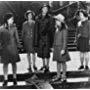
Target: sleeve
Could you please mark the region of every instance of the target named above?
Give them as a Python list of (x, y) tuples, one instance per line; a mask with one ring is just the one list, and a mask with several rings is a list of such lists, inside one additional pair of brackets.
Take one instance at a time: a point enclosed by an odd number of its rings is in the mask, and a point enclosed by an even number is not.
[(80, 27), (78, 26), (78, 22), (77, 25), (75, 35), (75, 40), (77, 41), (78, 40), (78, 36)]
[(54, 40), (55, 30), (55, 20), (53, 19), (51, 19), (50, 26), (49, 35), (50, 33), (50, 47), (52, 48)]
[(23, 23), (22, 28), (22, 40), (23, 40), (25, 33), (25, 27)]
[(36, 20), (34, 28), (34, 44), (33, 42), (34, 47), (38, 47), (39, 37), (39, 22)]
[(89, 41), (90, 39), (90, 22), (89, 20), (88, 27), (89, 27), (88, 30), (89, 34), (88, 32), (89, 36)]
[(67, 39), (68, 33), (67, 29), (64, 29), (63, 32), (63, 50), (65, 50), (67, 46)]
[(77, 27), (76, 29), (75, 36), (75, 40), (79, 39), (78, 38), (79, 29)]
[(16, 26), (15, 29), (15, 33), (16, 43), (19, 44), (19, 37), (18, 32)]
[[(0, 31), (0, 50), (2, 47), (1, 45), (2, 44), (1, 35), (2, 35)], [(1, 30), (0, 30), (1, 31)]]

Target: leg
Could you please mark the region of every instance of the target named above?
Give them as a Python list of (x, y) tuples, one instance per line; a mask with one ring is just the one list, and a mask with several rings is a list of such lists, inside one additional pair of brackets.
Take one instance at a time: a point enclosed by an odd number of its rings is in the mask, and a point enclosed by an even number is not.
[(46, 58), (42, 59), (43, 65), (44, 68), (46, 65), (46, 61), (45, 63), (46, 60), (44, 59)]
[(33, 66), (37, 66), (35, 64), (36, 58), (36, 54), (32, 54)]
[(17, 67), (16, 63), (12, 63), (12, 68), (13, 74), (13, 78), (16, 79), (17, 77), (16, 78)]
[(63, 64), (62, 62), (62, 70), (63, 68), (62, 75), (62, 79), (65, 80), (66, 80), (66, 72), (67, 66), (65, 61)]
[(83, 67), (84, 57), (84, 53), (80, 53), (80, 58), (81, 64)]
[(4, 81), (3, 86), (7, 86), (8, 78), (8, 64), (4, 64), (3, 66), (4, 76)]
[(16, 76), (17, 71), (17, 67), (16, 63), (12, 63), (12, 67), (13, 75), (13, 81), (14, 85), (17, 85), (17, 74)]
[(57, 62), (57, 75), (53, 77), (52, 81), (56, 81), (61, 80), (61, 71), (62, 67), (61, 63)]
[(34, 54), (36, 53), (32, 54), (33, 66), (34, 71), (38, 70), (37, 69), (36, 65), (35, 64), (36, 58), (36, 54)]
[(61, 63), (57, 62), (57, 77), (60, 77), (61, 75), (61, 71), (62, 67)]
[(83, 62), (84, 64), (84, 53), (82, 52), (80, 52), (80, 57), (81, 67), (80, 65), (79, 69), (83, 69), (84, 67)]
[(31, 67), (31, 57), (30, 53), (27, 53), (27, 57), (29, 65), (29, 70), (28, 68), (29, 72), (32, 72)]
[(48, 60), (46, 57), (46, 64), (44, 73), (46, 73), (50, 72), (49, 69), (49, 59), (50, 61), (49, 57)]
[(89, 53), (87, 51), (84, 55), (85, 59), (85, 69), (88, 70), (89, 69), (88, 65), (89, 61)]
[(46, 64), (47, 62), (46, 67), (49, 68), (49, 63), (50, 59), (48, 59), (50, 58), (46, 59)]
[(43, 65), (40, 70), (44, 70), (46, 65), (45, 60), (45, 58), (42, 58), (42, 61)]

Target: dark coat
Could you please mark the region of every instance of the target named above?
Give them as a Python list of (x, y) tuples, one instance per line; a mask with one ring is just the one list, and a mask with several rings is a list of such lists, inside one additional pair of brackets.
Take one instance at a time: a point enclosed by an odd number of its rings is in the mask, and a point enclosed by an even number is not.
[(15, 25), (11, 25), (10, 27), (11, 28), (7, 30), (5, 27), (6, 26), (1, 26), (0, 29), (0, 41), (2, 49), (0, 49), (1, 59), (2, 57), (1, 62), (2, 63), (14, 63), (20, 61), (20, 59), (18, 53), (17, 46), (19, 42), (19, 39), (16, 26)]
[(25, 50), (27, 51), (25, 52), (34, 53), (33, 40), (34, 42), (34, 33), (35, 21), (33, 21), (30, 23), (28, 23), (27, 21), (23, 23), (22, 32), (22, 38)]
[[(38, 47), (39, 51), (43, 51), (40, 53), (47, 52), (49, 54), (50, 52), (50, 48), (52, 47), (54, 39), (54, 32), (55, 30), (54, 25), (55, 27), (54, 23), (55, 23), (53, 18), (49, 15), (48, 14), (44, 17), (41, 16), (43, 15), (39, 15), (36, 20), (35, 28), (34, 41), (34, 46), (37, 47)], [(43, 49), (40, 47), (42, 47), (44, 46), (49, 49), (45, 49), (47, 50), (45, 51), (40, 50)], [(48, 56), (49, 58), (49, 55), (46, 55), (44, 56)]]

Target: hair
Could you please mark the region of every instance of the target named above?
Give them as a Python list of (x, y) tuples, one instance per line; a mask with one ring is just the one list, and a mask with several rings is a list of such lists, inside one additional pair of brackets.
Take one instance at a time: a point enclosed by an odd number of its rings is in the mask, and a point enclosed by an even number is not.
[(47, 7), (48, 8), (48, 12), (47, 12), (48, 14), (50, 10), (50, 6), (46, 4), (44, 4), (40, 9), (41, 14), (42, 12), (42, 8)]
[(13, 17), (15, 16), (11, 13), (6, 13), (4, 17), (4, 24), (6, 24), (6, 28), (8, 29), (8, 24), (7, 20), (11, 18), (12, 17)]
[(28, 12), (30, 13), (26, 13), (26, 18), (28, 21), (28, 15), (31, 14), (32, 16), (32, 20), (34, 17), (34, 16), (32, 12)]
[(64, 29), (67, 29), (67, 27), (65, 23), (63, 22), (61, 22), (61, 27), (60, 31)]

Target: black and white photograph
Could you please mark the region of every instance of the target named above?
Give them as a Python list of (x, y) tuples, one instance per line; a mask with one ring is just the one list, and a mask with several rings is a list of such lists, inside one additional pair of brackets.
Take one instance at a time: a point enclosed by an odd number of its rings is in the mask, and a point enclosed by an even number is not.
[(0, 1), (0, 89), (90, 89), (90, 1), (69, 1), (57, 0), (59, 1), (50, 0), (46, 1), (42, 0), (38, 1), (22, 1), (24, 0), (14, 1), (4, 0)]

